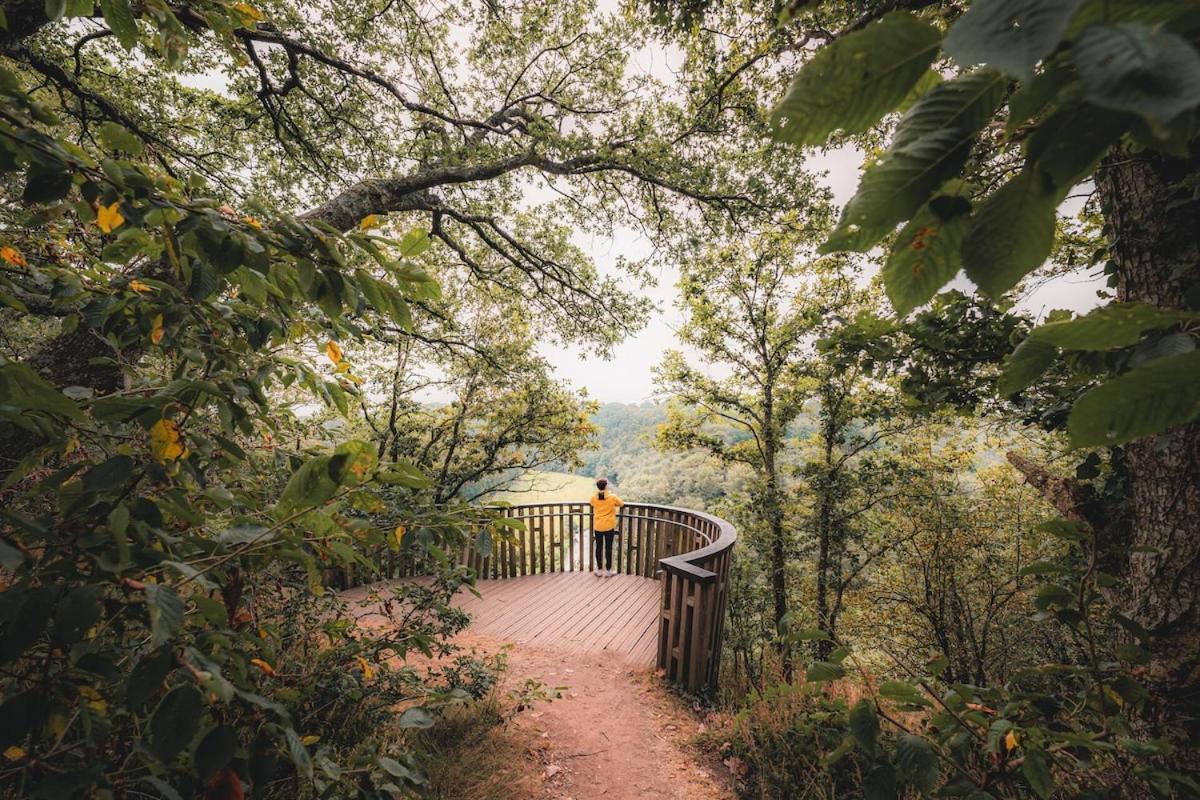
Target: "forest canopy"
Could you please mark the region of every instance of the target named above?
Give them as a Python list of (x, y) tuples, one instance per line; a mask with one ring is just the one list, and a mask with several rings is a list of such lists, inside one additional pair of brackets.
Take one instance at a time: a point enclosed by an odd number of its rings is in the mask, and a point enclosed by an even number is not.
[[(601, 473), (646, 501), (710, 509), (738, 526), (717, 691), (702, 699), (726, 720), (717, 745), (746, 797), (1167, 797), (1197, 795), (1197, 681), (1200, 676), (1200, 203), (1197, 199), (1200, 7), (1189, 0), (934, 0), (759, 3), (650, 0), (609, 8), (585, 0), (458, 3), (3, 0), (0, 4), (0, 765), (0, 797), (387, 797), (428, 795), (439, 765), (420, 737), (455, 709), (493, 695), (499, 663), (463, 653), (455, 639), (470, 621), (453, 603), (479, 576), (462, 552), (489, 553), (523, 527), (479, 498), (531, 470)], [(603, 359), (660, 313), (645, 291), (663, 274), (676, 277), (677, 340), (653, 372), (662, 405), (602, 406), (554, 373), (547, 346)], [(1045, 281), (1089, 272), (1107, 281), (1092, 311), (1039, 313), (1022, 302)], [(811, 159), (829, 147), (863, 155), (856, 192), (840, 206)], [(600, 262), (587, 240), (644, 239), (646, 256)], [(669, 69), (646, 69), (637, 53), (664, 52)]]

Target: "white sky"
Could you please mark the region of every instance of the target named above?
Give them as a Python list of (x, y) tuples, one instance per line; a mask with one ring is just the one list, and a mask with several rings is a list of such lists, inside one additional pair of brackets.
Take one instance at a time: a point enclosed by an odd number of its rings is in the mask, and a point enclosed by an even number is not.
[[(557, 377), (576, 387), (586, 389), (589, 396), (602, 402), (621, 402), (636, 403), (655, 398), (652, 370), (667, 350), (679, 348), (674, 332), (683, 319), (674, 305), (677, 271), (669, 267), (660, 270), (657, 285), (647, 294), (658, 306), (649, 323), (642, 331), (628, 338), (617, 347), (613, 359), (607, 361), (576, 348), (544, 344), (538, 349), (553, 365)], [(1104, 287), (1104, 276), (1076, 274), (1055, 279), (1033, 291), (1018, 306), (1042, 318), (1049, 310), (1061, 308), (1083, 313), (1099, 304), (1096, 291)], [(835, 205), (842, 206), (851, 198), (857, 185), (862, 155), (855, 147), (845, 147), (811, 155), (807, 162), (812, 170), (826, 173), (822, 181), (833, 193)], [(628, 234), (629, 238), (600, 239), (592, 237), (577, 242), (596, 262), (601, 274), (615, 274), (618, 255), (634, 258), (646, 255), (651, 247), (646, 239)], [(948, 287), (972, 292), (972, 284), (961, 274)], [(1071, 201), (1061, 209), (1065, 213), (1077, 213), (1080, 201)]]

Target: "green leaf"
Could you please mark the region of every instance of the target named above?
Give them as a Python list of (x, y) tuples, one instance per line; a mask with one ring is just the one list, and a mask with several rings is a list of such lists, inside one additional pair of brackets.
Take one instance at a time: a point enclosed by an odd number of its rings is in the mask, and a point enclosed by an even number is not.
[(491, 533), (485, 529), (479, 531), (475, 538), (474, 545), (474, 551), (476, 555), (483, 558), (487, 558), (491, 556), (493, 551), (493, 543)]
[(874, 704), (869, 698), (863, 698), (852, 707), (848, 718), (850, 730), (859, 746), (865, 753), (870, 754), (874, 752), (879, 732), (879, 724)]
[(1029, 387), (1051, 366), (1057, 354), (1057, 348), (1052, 344), (1026, 337), (1006, 359), (998, 381), (997, 389), (1000, 395), (1008, 397)]
[(772, 113), (770, 123), (772, 136), (777, 140), (800, 145), (821, 145), (838, 129), (852, 134), (867, 131), (887, 113), (896, 109), (927, 72), (937, 54), (941, 36), (937, 29), (906, 12), (891, 12), (878, 21), (820, 48), (793, 79), (787, 94)]
[(134, 666), (126, 683), (126, 706), (135, 710), (144, 704), (159, 691), (165, 678), (174, 665), (174, 654), (168, 646), (146, 654)]
[(409, 258), (420, 254), (427, 250), (432, 243), (430, 238), (428, 232), (420, 228), (415, 228), (408, 231), (399, 243), (400, 256), (403, 258)]
[(25, 179), (25, 189), (20, 197), (27, 203), (53, 203), (66, 197), (71, 191), (73, 180), (70, 173), (54, 170), (31, 168)]
[(74, 420), (82, 420), (83, 414), (75, 403), (56, 389), (29, 366), (11, 361), (0, 367), (0, 405), (11, 407), (22, 412), (33, 411), (52, 414)]
[(1042, 750), (1034, 749), (1027, 749), (1022, 764), (1022, 773), (1037, 796), (1043, 798), (1048, 798), (1054, 793), (1055, 783), (1051, 773), (1047, 756)]
[(895, 770), (889, 762), (880, 762), (873, 765), (864, 777), (862, 789), (864, 800), (897, 800), (897, 779)]
[(99, 587), (94, 585), (84, 585), (73, 588), (59, 604), (55, 616), (53, 637), (56, 644), (68, 646), (81, 640), (100, 618), (102, 609)]
[(296, 731), (292, 728), (286, 728), (285, 735), (289, 752), (293, 762), (302, 776), (311, 781), (313, 775), (313, 767), (311, 757)]
[(142, 139), (132, 133), (122, 126), (114, 122), (105, 122), (99, 127), (100, 139), (111, 149), (123, 151), (137, 157), (142, 151), (144, 145)]
[(1029, 136), (1026, 151), (1029, 160), (1035, 164), (1038, 171), (1049, 178), (1057, 191), (1057, 198), (1060, 202), (1072, 188), (1092, 173), (1098, 161), (1112, 145), (1116, 144), (1132, 118), (1124, 114), (1085, 103), (1071, 103), (1055, 111), (1037, 126)]
[(99, 0), (100, 9), (106, 22), (120, 43), (126, 50), (130, 50), (137, 44), (138, 36), (138, 30), (136, 20), (128, 0)]
[(328, 468), (331, 479), (341, 486), (359, 486), (370, 478), (375, 468), (377, 457), (376, 448), (371, 444), (358, 440), (350, 440), (337, 447), (334, 454), (330, 459)]
[(969, 224), (970, 203), (962, 193), (961, 183), (952, 182), (917, 213), (900, 232), (882, 272), (887, 295), (899, 316), (905, 316), (915, 308), (929, 301), (939, 289), (952, 279), (961, 267), (961, 245)]
[(57, 21), (64, 15), (66, 8), (66, 0), (45, 0), (44, 6), (46, 17), (51, 21)]
[(1200, 350), (1186, 354), (1158, 359), (1106, 382), (1086, 393), (1075, 402), (1068, 419), (1068, 431), (1073, 445), (1079, 447), (1117, 445), (1182, 425), (1200, 416)]
[(1009, 110), (1005, 133), (1010, 136), (1024, 123), (1039, 114), (1058, 96), (1065, 86), (1073, 84), (1077, 77), (1071, 65), (1062, 58), (1055, 58), (1030, 80), (1021, 84), (1020, 88), (1009, 97)]
[(232, 728), (223, 725), (214, 728), (206, 734), (197, 746), (194, 757), (197, 774), (203, 782), (227, 764), (233, 758), (238, 746), (238, 739), (236, 733)]
[(915, 787), (924, 794), (928, 795), (936, 786), (939, 775), (937, 758), (930, 744), (922, 738), (908, 733), (901, 733), (897, 741), (896, 752), (897, 764), (901, 779)]
[(420, 707), (412, 707), (405, 710), (401, 715), (398, 722), (399, 727), (404, 728), (428, 728), (434, 725), (435, 721), (434, 717), (424, 708)]
[(149, 724), (150, 742), (150, 749), (164, 764), (170, 762), (191, 740), (197, 731), (203, 707), (202, 699), (198, 691), (192, 685), (183, 685), (172, 690), (162, 699), (154, 712)]
[(1061, 574), (1070, 571), (1062, 565), (1052, 561), (1041, 560), (1030, 563), (1019, 571), (1019, 575), (1038, 575)]
[(183, 800), (182, 795), (173, 787), (168, 783), (160, 778), (148, 775), (141, 779), (143, 782), (148, 784), (158, 791), (162, 800)]
[(821, 661), (817, 661), (810, 664), (806, 671), (806, 680), (813, 682), (823, 682), (842, 678), (845, 674), (845, 670), (841, 665), (829, 662)]
[(845, 250), (867, 251), (901, 222), (910, 219), (946, 181), (956, 176), (965, 164), (979, 130), (989, 121), (1003, 99), (1006, 83), (1001, 73), (989, 70), (979, 70), (940, 84), (919, 100), (901, 121), (889, 150), (866, 169), (856, 193), (844, 210), (836, 228), (822, 247), (821, 252)]
[(1137, 114), (1152, 124), (1164, 126), (1186, 111), (1200, 104), (1200, 53), (1181, 36), (1137, 23), (1097, 25), (1084, 30), (1074, 48), (1074, 62), (1079, 73), (1086, 100), (1098, 106)]
[(24, 562), (25, 558), (24, 554), (17, 548), (0, 539), (0, 567), (2, 567), (10, 572), (14, 571)]
[(1025, 80), (1031, 78), (1034, 67), (1057, 48), (1073, 16), (1084, 0), (974, 0), (947, 34), (943, 49), (962, 66), (985, 64)]
[(912, 707), (925, 707), (931, 705), (930, 701), (924, 696), (920, 690), (910, 684), (899, 681), (885, 681), (880, 684), (879, 691), (880, 696), (903, 706)]
[(292, 475), (281, 494), (279, 508), (281, 512), (288, 513), (307, 507), (317, 507), (332, 497), (337, 490), (337, 485), (330, 476), (329, 471), (330, 456), (320, 456), (308, 460)]
[(145, 591), (151, 630), (151, 647), (157, 647), (167, 642), (182, 628), (184, 616), (184, 603), (173, 587), (162, 584), (147, 584)]
[(393, 759), (382, 755), (378, 760), (380, 767), (393, 776), (412, 783), (420, 783), (420, 776), (415, 773), (411, 770)]
[(986, 295), (997, 298), (1013, 287), (1029, 272), (1040, 266), (1049, 256), (1055, 234), (1057, 198), (1036, 174), (1027, 170), (1020, 173), (983, 202), (974, 216), (962, 247), (962, 256), (967, 275)]
[(401, 461), (391, 462), (379, 476), (381, 482), (389, 484), (396, 484), (414, 489), (424, 489), (432, 486), (432, 481), (421, 472), (419, 468), (409, 462)]
[(1030, 339), (1051, 344), (1067, 350), (1104, 351), (1131, 346), (1137, 343), (1145, 331), (1167, 328), (1180, 323), (1200, 320), (1200, 313), (1161, 308), (1141, 303), (1113, 303), (1094, 310), (1083, 316), (1068, 320), (1049, 323), (1035, 328), (1030, 334)]

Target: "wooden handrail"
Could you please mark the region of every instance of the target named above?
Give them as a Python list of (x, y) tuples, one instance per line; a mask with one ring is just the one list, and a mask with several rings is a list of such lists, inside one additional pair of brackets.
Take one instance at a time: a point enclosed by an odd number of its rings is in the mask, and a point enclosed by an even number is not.
[[(693, 691), (713, 690), (717, 687), (730, 566), (736, 531), (730, 523), (708, 513), (676, 507), (627, 502), (618, 514), (619, 545), (614, 548), (614, 566), (618, 572), (659, 580), (663, 591), (659, 617), (658, 666), (667, 678)], [(551, 572), (591, 571), (594, 565), (591, 508), (587, 502), (524, 503), (496, 508), (505, 516), (524, 521), (524, 528), (503, 539), (494, 540), (490, 554), (483, 556), (470, 544), (464, 549), (461, 561), (483, 579), (504, 579)], [(384, 574), (391, 577), (420, 574), (421, 565), (412, 561), (388, 556)]]

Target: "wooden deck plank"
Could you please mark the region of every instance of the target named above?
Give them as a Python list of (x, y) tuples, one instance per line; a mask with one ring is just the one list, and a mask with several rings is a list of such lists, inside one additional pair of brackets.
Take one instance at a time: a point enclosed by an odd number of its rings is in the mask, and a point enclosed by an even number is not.
[(574, 603), (570, 613), (563, 616), (544, 631), (541, 638), (551, 640), (579, 641), (590, 639), (596, 629), (611, 612), (612, 608), (627, 589), (626, 581), (616, 577), (609, 579), (593, 578), (594, 585), (587, 587), (582, 602)]
[(590, 573), (568, 571), (510, 579), (480, 581), (477, 587), (483, 598), (468, 595), (455, 601), (455, 605), (472, 614), (471, 631), (542, 648), (583, 653), (600, 652), (621, 657), (630, 663), (649, 666), (653, 664), (661, 591), (658, 581), (634, 576), (618, 576), (601, 580)]
[(632, 622), (636, 624), (637, 620), (630, 618), (644, 602), (645, 594), (642, 590), (642, 578), (625, 581), (626, 586), (620, 598), (612, 604), (606, 619), (600, 621), (591, 632), (589, 638), (603, 649), (608, 649), (606, 646), (617, 633), (623, 630)]
[[(597, 654), (619, 658), (632, 665), (652, 667), (656, 658), (662, 589), (658, 580), (626, 575), (603, 579), (586, 572), (572, 571), (497, 579), (480, 579), (475, 586), (481, 597), (462, 591), (454, 599), (454, 606), (471, 615), (470, 629), (477, 633), (514, 643), (566, 653)], [(389, 581), (347, 592), (348, 599), (361, 598), (376, 589), (385, 598)], [(399, 581), (428, 581), (422, 578), (406, 578)]]

